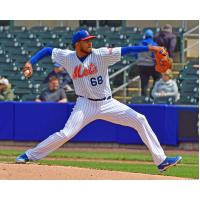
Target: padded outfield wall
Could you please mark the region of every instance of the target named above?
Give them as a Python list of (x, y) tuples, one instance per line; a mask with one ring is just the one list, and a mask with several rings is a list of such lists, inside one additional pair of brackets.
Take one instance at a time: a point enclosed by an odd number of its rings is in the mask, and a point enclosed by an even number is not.
[[(18, 102), (0, 102), (0, 140), (27, 141), (41, 141), (53, 133), (60, 130), (64, 127), (66, 121), (69, 117), (74, 105), (73, 103), (62, 103), (64, 104), (52, 103)], [(152, 128), (156, 134), (161, 144), (172, 145), (178, 145), (179, 142), (198, 142), (199, 135), (198, 134), (198, 115), (199, 111), (198, 106), (186, 106), (164, 105), (128, 105), (133, 109), (145, 115), (147, 118)], [(101, 120), (93, 122), (81, 130), (79, 134), (74, 137), (70, 142), (85, 142), (90, 143), (94, 142), (126, 144), (143, 144), (136, 131), (128, 127), (125, 127)]]

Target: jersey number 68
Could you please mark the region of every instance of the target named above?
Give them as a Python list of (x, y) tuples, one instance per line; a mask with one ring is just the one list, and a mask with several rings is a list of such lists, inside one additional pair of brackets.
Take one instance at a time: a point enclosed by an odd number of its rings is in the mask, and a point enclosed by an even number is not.
[(91, 78), (90, 81), (92, 86), (97, 86), (99, 83), (99, 85), (103, 83), (103, 79), (102, 76), (98, 76), (97, 78)]

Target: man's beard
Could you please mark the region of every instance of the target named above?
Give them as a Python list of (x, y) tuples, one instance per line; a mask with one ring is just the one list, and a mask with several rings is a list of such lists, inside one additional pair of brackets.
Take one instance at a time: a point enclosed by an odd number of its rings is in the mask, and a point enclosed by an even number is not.
[(87, 51), (82, 48), (80, 49), (84, 54), (89, 55), (92, 51), (93, 50), (89, 50)]
[(50, 91), (54, 92), (59, 89), (57, 88), (51, 88)]

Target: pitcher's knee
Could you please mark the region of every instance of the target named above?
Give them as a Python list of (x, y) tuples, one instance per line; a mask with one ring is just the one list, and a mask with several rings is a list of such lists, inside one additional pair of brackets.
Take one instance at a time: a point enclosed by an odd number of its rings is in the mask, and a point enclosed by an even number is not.
[(59, 131), (60, 136), (65, 140), (70, 140), (72, 137), (73, 133), (70, 131), (68, 131), (64, 129), (63, 129)]

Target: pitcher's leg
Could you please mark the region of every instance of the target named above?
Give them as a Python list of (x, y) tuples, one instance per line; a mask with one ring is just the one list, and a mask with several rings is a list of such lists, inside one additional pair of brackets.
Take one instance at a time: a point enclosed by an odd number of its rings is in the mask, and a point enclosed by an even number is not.
[(65, 126), (62, 130), (53, 134), (46, 139), (40, 143), (34, 148), (30, 149), (25, 152), (29, 159), (30, 160), (38, 160), (46, 156), (50, 153), (57, 149), (76, 135), (82, 128), (95, 119), (94, 113), (89, 109), (87, 105), (82, 109), (77, 106), (72, 113)]
[[(133, 128), (137, 131), (140, 137), (145, 144), (148, 148), (152, 155), (154, 163), (158, 165), (164, 161), (166, 157), (166, 156), (155, 134), (151, 128), (145, 116), (139, 113), (138, 113), (127, 106), (113, 99), (111, 103), (110, 104), (110, 108), (105, 112), (103, 116), (107, 116), (104, 119), (115, 123)], [(109, 107), (108, 104), (107, 107)]]
[(131, 109), (129, 112), (128, 110), (126, 114), (127, 116), (128, 124), (127, 126), (131, 127), (135, 129), (136, 129), (142, 140), (148, 148), (152, 155), (154, 163), (158, 166), (160, 164), (166, 159), (166, 156), (155, 134), (149, 124), (145, 116), (136, 112)]

